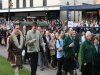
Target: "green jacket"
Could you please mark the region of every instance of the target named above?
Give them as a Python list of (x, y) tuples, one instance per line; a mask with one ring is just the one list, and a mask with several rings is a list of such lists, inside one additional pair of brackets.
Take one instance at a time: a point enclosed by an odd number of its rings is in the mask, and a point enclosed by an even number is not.
[(74, 56), (74, 54), (73, 47), (69, 47), (69, 45), (73, 42), (73, 38), (72, 40), (69, 36), (65, 36), (63, 49), (64, 50), (64, 54), (65, 58), (70, 58)]
[(81, 57), (80, 55), (81, 59), (80, 57), (81, 61), (81, 64), (88, 63), (94, 63), (95, 53), (96, 55), (96, 50), (94, 46), (94, 44), (87, 40), (81, 45), (80, 53)]

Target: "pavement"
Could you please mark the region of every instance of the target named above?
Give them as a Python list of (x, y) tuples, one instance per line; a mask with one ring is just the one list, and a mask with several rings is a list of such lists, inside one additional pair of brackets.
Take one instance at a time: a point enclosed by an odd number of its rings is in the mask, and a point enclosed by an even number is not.
[[(46, 69), (43, 71), (40, 70), (38, 66), (37, 73), (37, 75), (56, 75), (56, 71), (58, 70), (49, 69)], [(0, 46), (0, 56), (2, 56), (6, 58), (8, 57), (8, 53), (6, 49), (6, 47), (2, 46)], [(30, 66), (28, 65), (24, 65), (24, 66), (27, 70), (31, 71)]]

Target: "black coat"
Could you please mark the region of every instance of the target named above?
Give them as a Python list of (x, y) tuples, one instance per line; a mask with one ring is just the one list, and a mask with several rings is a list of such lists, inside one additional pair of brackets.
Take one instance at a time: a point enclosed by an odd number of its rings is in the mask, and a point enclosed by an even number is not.
[(76, 34), (76, 36), (74, 38), (74, 48), (73, 48), (75, 53), (79, 54), (78, 53), (80, 48), (80, 43), (79, 45), (80, 38), (78, 34)]
[(97, 66), (99, 64), (100, 67), (100, 45), (99, 44), (97, 45), (98, 49), (97, 47), (98, 51), (97, 49), (95, 56), (96, 54), (95, 58), (95, 61), (94, 61)]
[[(46, 49), (49, 49), (49, 43), (46, 38), (46, 36), (43, 36), (44, 43), (47, 45), (45, 45)], [(49, 35), (49, 40), (50, 42), (51, 38)]]

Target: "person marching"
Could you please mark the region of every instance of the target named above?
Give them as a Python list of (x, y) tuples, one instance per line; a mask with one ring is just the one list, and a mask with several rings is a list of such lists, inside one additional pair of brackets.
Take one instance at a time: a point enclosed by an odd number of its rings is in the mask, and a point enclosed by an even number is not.
[(40, 50), (40, 44), (42, 48), (43, 46), (44, 48), (42, 37), (39, 31), (37, 31), (37, 22), (34, 21), (32, 25), (32, 29), (28, 31), (26, 37), (27, 51), (28, 54), (30, 59), (31, 73), (31, 75), (36, 75), (37, 68), (38, 60), (38, 53)]
[(19, 69), (22, 68), (22, 56), (21, 56), (23, 44), (23, 37), (22, 32), (18, 29), (20, 28), (19, 24), (16, 24), (14, 29), (10, 36), (9, 37), (7, 41), (7, 45), (8, 55), (8, 60), (10, 61), (11, 65), (15, 70), (15, 75), (19, 75), (20, 73), (19, 74)]

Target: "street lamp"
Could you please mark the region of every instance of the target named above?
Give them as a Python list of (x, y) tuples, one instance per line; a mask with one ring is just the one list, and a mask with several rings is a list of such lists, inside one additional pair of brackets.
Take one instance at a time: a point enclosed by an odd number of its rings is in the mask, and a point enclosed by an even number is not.
[(45, 9), (45, 19), (48, 20), (48, 16), (47, 18), (48, 14), (48, 7), (43, 8)]
[[(69, 10), (67, 10), (67, 21), (71, 20), (70, 19), (70, 15), (69, 17), (70, 13), (69, 15)], [(70, 5), (68, 1), (66, 5), (69, 6)]]
[(8, 23), (10, 20), (10, 9), (13, 5), (12, 1), (10, 0), (8, 2)]
[[(74, 6), (76, 6), (76, 0), (74, 0)], [(75, 20), (75, 9), (74, 11), (74, 22)]]

